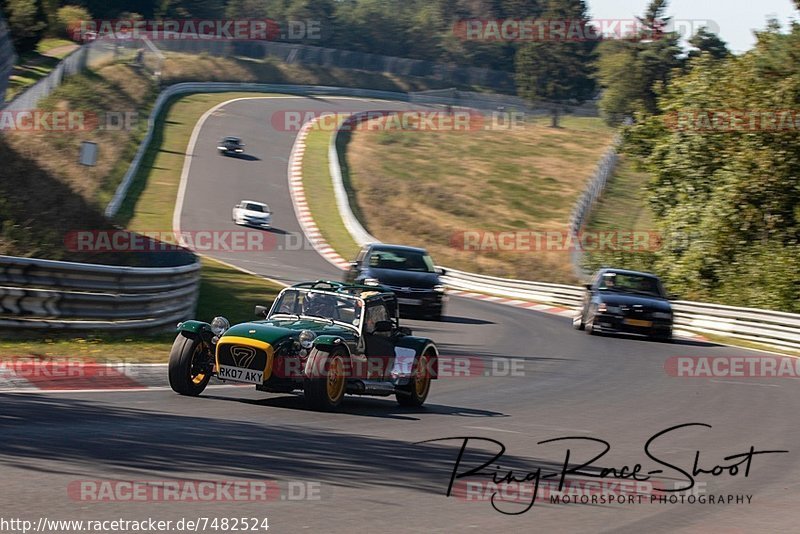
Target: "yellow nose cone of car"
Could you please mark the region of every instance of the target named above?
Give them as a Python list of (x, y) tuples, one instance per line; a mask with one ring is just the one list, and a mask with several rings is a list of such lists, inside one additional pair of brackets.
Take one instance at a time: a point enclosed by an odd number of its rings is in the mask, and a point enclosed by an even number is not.
[(274, 349), (271, 344), (260, 340), (245, 337), (233, 336), (223, 336), (218, 342), (216, 348), (216, 371), (219, 378), (258, 384), (262, 384), (271, 377), (274, 353)]

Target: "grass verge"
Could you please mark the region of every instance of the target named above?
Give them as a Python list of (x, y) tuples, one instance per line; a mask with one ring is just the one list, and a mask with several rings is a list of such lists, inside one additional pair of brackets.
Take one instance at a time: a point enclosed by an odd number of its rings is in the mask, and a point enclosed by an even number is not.
[(62, 39), (53, 38), (44, 39), (38, 43), (36, 51), (25, 54), (20, 57), (10, 76), (5, 98), (6, 101), (10, 101), (18, 94), (34, 84), (42, 78), (48, 75), (58, 64), (61, 60), (78, 47), (75, 43)]
[(494, 128), (475, 131), (392, 131), (364, 128), (354, 133), (347, 149), (347, 182), (352, 189), (357, 212), (368, 231), (383, 241), (426, 247), (438, 264), (490, 275), (565, 283), (575, 283), (568, 250), (536, 244), (510, 251), (500, 249), (497, 244), (481, 241), (479, 250), (464, 250), (464, 231), (495, 232), (553, 232), (565, 236), (571, 210), (600, 158), (613, 141), (614, 131), (595, 118), (565, 117), (559, 129), (550, 128), (547, 119), (531, 119), (512, 128)]
[(344, 225), (336, 203), (334, 190), (329, 170), (328, 152), (333, 133), (324, 129), (310, 131), (307, 137), (305, 154), (302, 161), (303, 173), (303, 185), (306, 198), (315, 222), (326, 242), (346, 260), (355, 258), (359, 248)]
[(646, 173), (637, 170), (631, 158), (623, 156), (602, 197), (593, 210), (585, 228), (586, 232), (596, 232), (619, 233), (618, 235), (629, 235), (634, 232), (643, 236), (648, 235), (647, 244), (643, 248), (631, 251), (619, 250), (590, 251), (585, 254), (582, 262), (585, 269), (591, 272), (603, 266), (613, 266), (645, 271), (653, 270), (655, 259), (653, 252), (658, 243), (654, 216), (647, 203), (648, 194), (646, 188), (649, 177)]

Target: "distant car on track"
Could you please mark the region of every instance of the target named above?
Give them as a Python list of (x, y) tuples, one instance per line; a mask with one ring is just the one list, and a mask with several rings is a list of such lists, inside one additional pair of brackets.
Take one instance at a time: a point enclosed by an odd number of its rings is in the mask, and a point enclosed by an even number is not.
[(256, 306), (257, 320), (232, 326), (225, 318), (217, 317), (212, 322), (186, 321), (178, 324), (178, 333), (170, 354), (168, 374), (171, 388), (181, 395), (196, 396), (203, 392), (212, 376), (225, 381), (254, 384), (257, 390), (276, 393), (304, 392), (306, 402), (311, 408), (326, 410), (336, 407), (346, 394), (381, 396), (394, 395), (399, 405), (419, 407), (423, 404), (438, 373), (438, 350), (430, 339), (413, 336), (411, 330), (399, 325), (397, 300), (394, 294), (376, 287), (325, 281), (299, 283), (282, 291), (270, 309)]
[(622, 333), (643, 335), (652, 339), (668, 341), (672, 339), (673, 329), (673, 311), (667, 295), (659, 278), (653, 274), (617, 269), (601, 269), (594, 277), (592, 283), (586, 285), (586, 290), (581, 308), (573, 319), (573, 326), (590, 334), (607, 333)]
[(218, 151), (223, 155), (236, 155), (244, 153), (244, 144), (241, 138), (233, 136), (229, 136), (223, 138), (219, 143), (217, 147)]
[(441, 321), (447, 299), (445, 287), (439, 277), (445, 274), (444, 269), (437, 269), (433, 261), (425, 249), (405, 246), (374, 243), (363, 247), (345, 274), (345, 281), (355, 283), (370, 285), (379, 285), (391, 290), (396, 294), (403, 313), (416, 311), (427, 317)]
[(269, 206), (265, 203), (249, 200), (242, 200), (233, 208), (232, 215), (233, 220), (237, 225), (252, 226), (268, 229), (271, 228), (271, 212)]

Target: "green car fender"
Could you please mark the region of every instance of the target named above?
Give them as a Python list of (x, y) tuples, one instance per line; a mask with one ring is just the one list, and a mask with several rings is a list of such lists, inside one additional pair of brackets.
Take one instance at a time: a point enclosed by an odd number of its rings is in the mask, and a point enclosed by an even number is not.
[(320, 378), (325, 376), (325, 372), (327, 361), (331, 353), (338, 347), (343, 347), (349, 356), (350, 352), (346, 342), (342, 337), (333, 335), (322, 335), (314, 339), (313, 346), (305, 365), (304, 372), (304, 376), (308, 378)]
[(191, 320), (178, 323), (177, 328), (178, 333), (190, 339), (196, 339), (199, 337), (209, 340), (213, 334), (211, 330), (211, 325), (205, 322), (193, 320)]

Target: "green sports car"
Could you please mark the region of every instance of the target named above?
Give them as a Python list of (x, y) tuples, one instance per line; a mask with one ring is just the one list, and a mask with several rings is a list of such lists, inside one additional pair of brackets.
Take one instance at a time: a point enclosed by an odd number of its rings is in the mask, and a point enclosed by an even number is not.
[(256, 314), (261, 320), (231, 326), (225, 318), (217, 317), (211, 323), (188, 321), (180, 323), (169, 361), (169, 379), (172, 389), (181, 395), (201, 395), (213, 375), (222, 381), (254, 384), (259, 391), (278, 393), (303, 391), (308, 405), (314, 409), (329, 410), (339, 405), (346, 394), (395, 397), (402, 406), (421, 406), (427, 398), (432, 380), (437, 378), (439, 352), (432, 340), (413, 336), (410, 330), (399, 325), (397, 298), (394, 293), (379, 287), (327, 281), (317, 281), (298, 284), (284, 289), (269, 309), (257, 305)]

